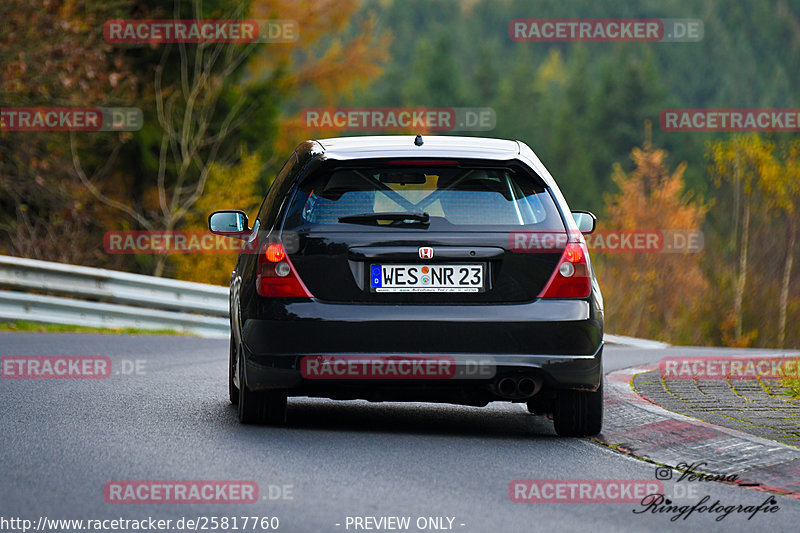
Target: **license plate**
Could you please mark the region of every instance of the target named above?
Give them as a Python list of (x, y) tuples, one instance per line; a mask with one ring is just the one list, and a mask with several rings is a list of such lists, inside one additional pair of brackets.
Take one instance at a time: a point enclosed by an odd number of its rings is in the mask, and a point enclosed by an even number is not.
[(371, 275), (370, 285), (373, 292), (481, 292), (485, 290), (484, 277), (484, 264), (449, 264), (445, 265), (437, 264), (430, 265), (422, 264), (388, 265), (373, 264), (370, 271)]

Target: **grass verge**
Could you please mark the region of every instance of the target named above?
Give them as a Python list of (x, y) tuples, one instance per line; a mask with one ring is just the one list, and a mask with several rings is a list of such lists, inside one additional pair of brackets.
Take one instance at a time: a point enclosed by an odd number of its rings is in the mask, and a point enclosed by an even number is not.
[(167, 329), (151, 330), (147, 329), (127, 328), (104, 328), (57, 324), (47, 324), (25, 321), (16, 321), (14, 322), (0, 322), (0, 332), (6, 331), (21, 332), (54, 333), (89, 333), (112, 334), (131, 334), (164, 335), (193, 336), (193, 334), (185, 332)]
[(794, 361), (793, 369), (794, 368), (796, 372), (784, 372), (784, 375), (782, 379), (784, 387), (788, 395), (796, 399), (800, 399), (800, 376), (797, 371), (800, 367), (800, 358)]

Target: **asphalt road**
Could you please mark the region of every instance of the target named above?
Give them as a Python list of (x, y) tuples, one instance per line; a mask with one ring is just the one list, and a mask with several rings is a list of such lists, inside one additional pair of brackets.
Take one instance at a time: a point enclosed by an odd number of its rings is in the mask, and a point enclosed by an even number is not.
[[(586, 439), (556, 438), (550, 420), (529, 415), (521, 405), (492, 404), (484, 409), (428, 404), (378, 404), (290, 398), (287, 428), (240, 426), (234, 408), (228, 403), (226, 384), (227, 342), (180, 337), (1, 333), (0, 355), (106, 355), (112, 360), (112, 376), (103, 380), (0, 380), (0, 530), (14, 530), (2, 519), (21, 518), (37, 523), (41, 515), (51, 519), (163, 519), (258, 516), (279, 518), (279, 532), (371, 531), (348, 524), (348, 517), (410, 516), (410, 531), (434, 531), (416, 527), (419, 517), (450, 517), (453, 531), (474, 532), (707, 530), (712, 531), (798, 531), (800, 500), (776, 496), (777, 512), (752, 516), (734, 512), (717, 522), (721, 514), (699, 513), (671, 522), (672, 514), (644, 512), (641, 503), (517, 503), (509, 500), (509, 483), (516, 479), (597, 479), (654, 480), (655, 466), (606, 448)], [(104, 499), (103, 486), (113, 480), (253, 480), (259, 485), (261, 501), (250, 504), (111, 504)], [(707, 495), (725, 505), (758, 505), (771, 495), (722, 483), (685, 481), (663, 485), (676, 504), (691, 505)], [(646, 350), (607, 346), (606, 371), (658, 360), (665, 356), (709, 352), (689, 349)], [(291, 486), (291, 499), (269, 499), (270, 486)], [(140, 371), (127, 374), (138, 362)]]

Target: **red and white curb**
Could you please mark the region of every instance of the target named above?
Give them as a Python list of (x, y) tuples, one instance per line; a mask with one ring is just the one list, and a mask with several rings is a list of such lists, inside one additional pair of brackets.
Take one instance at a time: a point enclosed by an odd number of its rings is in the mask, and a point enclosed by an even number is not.
[(631, 381), (635, 375), (657, 369), (657, 366), (641, 366), (616, 371), (606, 374), (604, 408), (604, 431), (597, 437), (600, 442), (620, 449), (635, 456), (673, 467), (679, 464), (705, 463), (703, 470), (707, 474), (738, 475), (738, 484), (781, 493), (800, 499), (800, 449), (739, 431), (711, 424), (669, 411), (640, 396), (632, 389)]

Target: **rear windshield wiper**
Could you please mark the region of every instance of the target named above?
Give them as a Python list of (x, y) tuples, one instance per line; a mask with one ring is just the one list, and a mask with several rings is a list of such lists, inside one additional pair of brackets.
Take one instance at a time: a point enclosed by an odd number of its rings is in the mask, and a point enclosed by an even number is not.
[(407, 223), (428, 224), (430, 219), (429, 213), (423, 212), (409, 213), (397, 212), (379, 212), (375, 213), (369, 213), (350, 215), (339, 217), (338, 221), (344, 223), (367, 224), (375, 224), (382, 220), (387, 220), (402, 223)]

